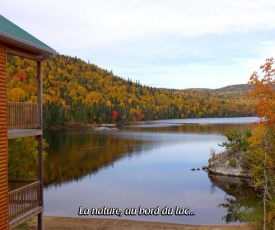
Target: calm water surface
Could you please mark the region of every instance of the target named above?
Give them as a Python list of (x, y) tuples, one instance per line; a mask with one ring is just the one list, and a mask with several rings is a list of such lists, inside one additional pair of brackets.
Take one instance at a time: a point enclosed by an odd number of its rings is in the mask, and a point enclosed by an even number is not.
[[(219, 177), (212, 177), (203, 171), (191, 171), (190, 168), (197, 168), (206, 165), (210, 155), (210, 148), (214, 148), (217, 153), (224, 149), (217, 145), (227, 140), (222, 135), (226, 129), (242, 131), (253, 128), (252, 122), (256, 122), (257, 118), (221, 118), (219, 119), (181, 119), (146, 122), (130, 126), (126, 126), (119, 130), (107, 131), (85, 130), (47, 131), (45, 137), (50, 146), (45, 164), (45, 186), (44, 190), (45, 208), (45, 215), (57, 216), (78, 217), (79, 207), (94, 208), (101, 208), (105, 206), (109, 208), (118, 208), (122, 210), (122, 216), (108, 216), (108, 218), (118, 218), (140, 220), (148, 220), (194, 224), (235, 224), (245, 220), (243, 216), (252, 215), (257, 208), (257, 197), (246, 184), (246, 182), (237, 178)], [(126, 208), (137, 208), (137, 213), (140, 206), (147, 208), (159, 208), (160, 215), (134, 215), (130, 216), (123, 213)], [(176, 206), (189, 209), (189, 212), (195, 212), (194, 216), (174, 215)], [(166, 207), (173, 209), (173, 215), (161, 215), (161, 210)], [(88, 215), (88, 217), (105, 217)]]

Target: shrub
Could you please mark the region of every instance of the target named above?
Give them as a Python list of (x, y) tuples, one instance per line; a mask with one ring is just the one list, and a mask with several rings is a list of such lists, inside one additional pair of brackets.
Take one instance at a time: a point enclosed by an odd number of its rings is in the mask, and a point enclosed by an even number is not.
[(232, 167), (236, 167), (236, 160), (234, 158), (230, 158), (229, 161), (229, 165)]
[(227, 138), (229, 142), (224, 142), (221, 144), (218, 145), (226, 148), (226, 150), (232, 150), (238, 152), (242, 150), (245, 151), (248, 149), (249, 145), (248, 138), (252, 135), (250, 131), (248, 130), (247, 130), (243, 133), (239, 132), (241, 131), (233, 130), (235, 131), (226, 130), (225, 134), (224, 134)]

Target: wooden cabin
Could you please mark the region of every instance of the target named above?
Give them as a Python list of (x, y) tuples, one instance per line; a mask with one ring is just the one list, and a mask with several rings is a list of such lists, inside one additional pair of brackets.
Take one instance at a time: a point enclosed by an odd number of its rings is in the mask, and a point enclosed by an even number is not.
[[(0, 16), (0, 205), (0, 229), (11, 229), (33, 216), (37, 216), (38, 220), (38, 229), (44, 229), (43, 218), (43, 163), (42, 154), (43, 150), (42, 145), (43, 141), (42, 122), (42, 62), (44, 59), (51, 58), (56, 54), (56, 51), (19, 27), (1, 15)], [(10, 103), (7, 99), (7, 54), (15, 55), (33, 60), (37, 63), (37, 103), (14, 102)], [(38, 179), (36, 180), (9, 180), (8, 175), (8, 139), (25, 137), (34, 136), (38, 142)], [(23, 118), (28, 115), (28, 122)]]

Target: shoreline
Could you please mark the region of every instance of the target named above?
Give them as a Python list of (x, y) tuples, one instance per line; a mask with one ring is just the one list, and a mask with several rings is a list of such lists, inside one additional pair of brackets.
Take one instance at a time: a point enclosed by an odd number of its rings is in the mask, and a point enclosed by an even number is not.
[[(176, 230), (232, 230), (236, 229), (247, 230), (256, 230), (257, 228), (252, 227), (247, 224), (229, 225), (197, 225), (183, 224), (162, 222), (146, 221), (142, 221), (119, 219), (93, 218), (68, 217), (44, 216), (44, 226), (45, 230), (63, 229), (68, 230), (80, 230), (84, 229), (99, 230), (167, 230), (171, 229)], [(20, 228), (15, 229), (19, 229), (32, 230), (37, 229), (37, 218), (31, 218), (25, 225)]]

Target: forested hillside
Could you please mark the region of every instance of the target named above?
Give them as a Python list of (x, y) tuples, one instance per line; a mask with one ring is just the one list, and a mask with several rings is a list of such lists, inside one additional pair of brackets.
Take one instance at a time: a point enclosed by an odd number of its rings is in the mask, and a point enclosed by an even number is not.
[[(122, 122), (146, 120), (179, 118), (222, 117), (253, 116), (252, 103), (244, 95), (251, 87), (248, 85), (238, 85), (230, 86), (219, 89), (192, 89), (180, 90), (155, 88), (143, 85), (139, 82), (135, 82), (129, 79), (127, 80), (116, 76), (110, 71), (97, 67), (96, 65), (87, 63), (77, 58), (62, 55), (58, 55), (53, 59), (47, 60), (43, 63), (44, 75), (43, 87), (44, 97), (43, 116), (45, 128), (58, 127), (66, 125), (79, 124)], [(8, 97), (9, 101), (25, 101), (32, 102), (36, 101), (36, 63), (32, 61), (19, 58), (15, 56), (8, 56)]]

